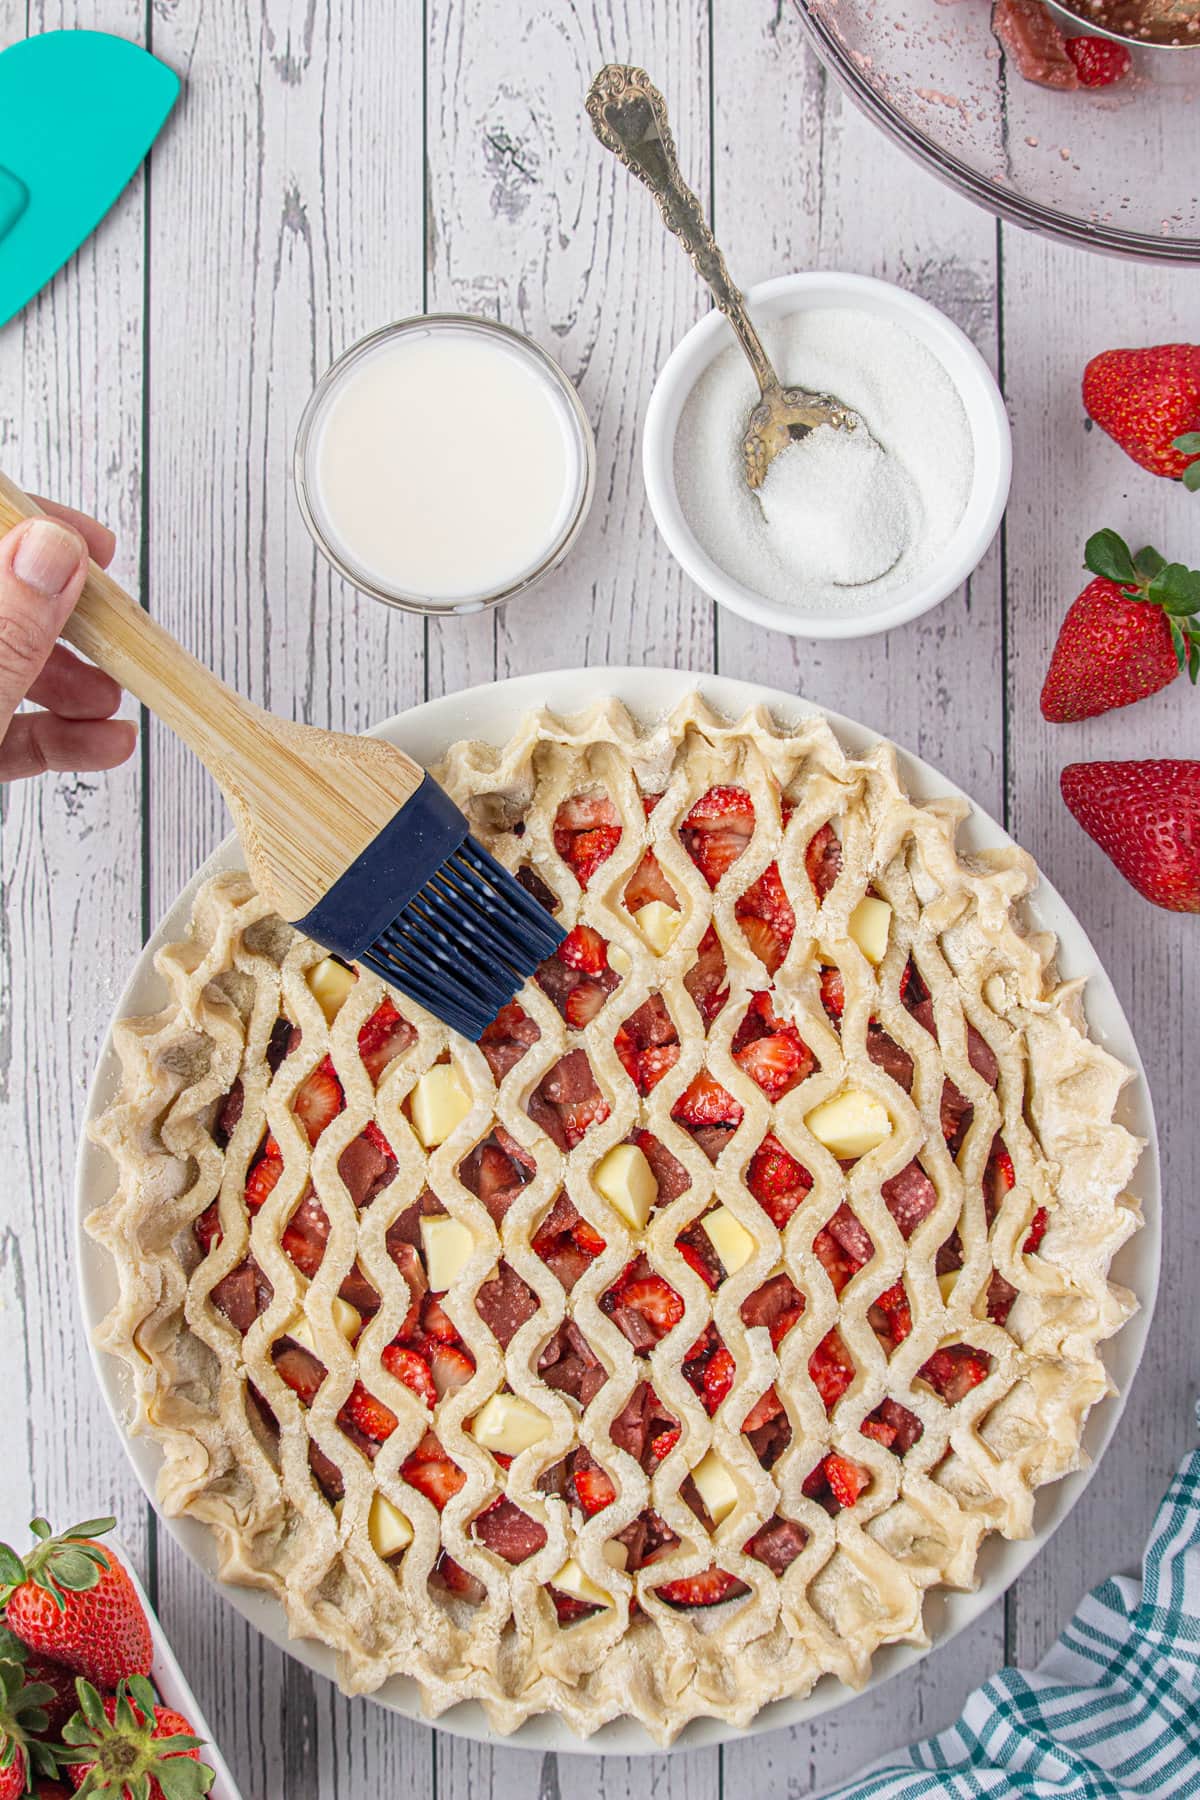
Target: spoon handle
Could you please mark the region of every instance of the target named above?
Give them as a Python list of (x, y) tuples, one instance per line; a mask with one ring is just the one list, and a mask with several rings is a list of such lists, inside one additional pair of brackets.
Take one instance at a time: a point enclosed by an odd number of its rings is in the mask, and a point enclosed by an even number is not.
[(779, 382), (763, 344), (748, 315), (742, 295), (729, 276), (725, 261), (697, 198), (681, 177), (665, 102), (642, 68), (609, 64), (593, 80), (585, 104), (596, 136), (653, 194), (668, 230), (679, 238), (695, 269), (711, 290), (718, 310), (728, 319), (754, 371), (761, 392), (779, 388)]

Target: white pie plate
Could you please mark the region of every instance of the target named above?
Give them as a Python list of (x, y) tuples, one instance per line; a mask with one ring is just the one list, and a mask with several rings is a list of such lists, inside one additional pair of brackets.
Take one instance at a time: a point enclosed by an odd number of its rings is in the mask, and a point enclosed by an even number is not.
[[(1058, 935), (1060, 973), (1087, 978), (1087, 1010), (1092, 1036), (1137, 1073), (1122, 1095), (1119, 1118), (1147, 1143), (1132, 1184), (1144, 1207), (1146, 1225), (1122, 1248), (1113, 1275), (1137, 1295), (1141, 1308), (1103, 1351), (1117, 1394), (1094, 1407), (1083, 1440), (1092, 1464), (1039, 1493), (1034, 1536), (1019, 1543), (987, 1538), (978, 1562), (979, 1584), (972, 1592), (931, 1591), (925, 1617), (936, 1649), (984, 1612), (1022, 1572), (1077, 1502), (1112, 1436), (1143, 1352), (1156, 1295), (1160, 1256), (1159, 1160), (1152, 1106), (1140, 1057), (1116, 995), (1082, 927), (1058, 894), (1044, 880), (1027, 906), (1036, 923)], [(527, 711), (545, 703), (562, 714), (578, 711), (602, 696), (616, 695), (644, 722), (658, 718), (694, 687), (728, 717), (764, 702), (784, 725), (824, 710), (796, 697), (727, 678), (648, 668), (593, 668), (522, 676), (426, 702), (376, 728), (424, 765), (437, 761), (450, 743), (464, 737), (504, 743)], [(464, 1737), (533, 1750), (627, 1755), (655, 1753), (658, 1748), (635, 1720), (615, 1720), (584, 1741), (555, 1716), (536, 1717), (507, 1739), (494, 1731), (477, 1701), (466, 1701), (440, 1715), (438, 1727)], [(84, 1136), (77, 1168), (77, 1248), (81, 1300), (89, 1338), (116, 1298), (115, 1272), (107, 1255), (83, 1230), (83, 1218), (113, 1190), (110, 1160)], [(241, 865), (237, 841), (231, 835), (197, 873), (146, 944), (113, 1018), (150, 1013), (165, 1004), (166, 990), (152, 964), (157, 948), (184, 935), (196, 890), (213, 872)], [(153, 1505), (162, 1455), (150, 1437), (129, 1435), (133, 1401), (125, 1365), (92, 1349), (98, 1380), (137, 1475)], [(333, 1651), (308, 1639), (291, 1639), (281, 1605), (268, 1593), (222, 1583), (223, 1597), (270, 1640), (320, 1675), (334, 1678)], [(757, 1733), (804, 1723), (853, 1700), (856, 1692), (826, 1676), (807, 1697), (768, 1704), (744, 1733)], [(202, 1571), (216, 1580), (214, 1542), (202, 1523), (160, 1515), (164, 1526)], [(962, 793), (916, 755), (899, 752), (900, 773), (917, 799)], [(87, 1121), (99, 1115), (115, 1093), (119, 1069), (109, 1033), (89, 1094)], [(372, 1698), (411, 1720), (423, 1718), (416, 1683), (397, 1676)], [(868, 1686), (874, 1687), (918, 1661), (928, 1650), (897, 1644), (877, 1653)], [(991, 817), (974, 807), (960, 839), (969, 848), (999, 847), (1012, 841)], [(683, 1729), (673, 1749), (695, 1748), (745, 1735), (720, 1721), (698, 1719)], [(877, 741), (877, 734), (837, 713), (825, 712), (847, 750), (861, 754)]]

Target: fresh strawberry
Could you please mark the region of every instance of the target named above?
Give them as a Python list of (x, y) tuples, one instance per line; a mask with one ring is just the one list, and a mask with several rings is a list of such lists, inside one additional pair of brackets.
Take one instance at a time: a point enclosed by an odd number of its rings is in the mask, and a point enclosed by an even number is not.
[(159, 1704), (150, 1682), (138, 1675), (119, 1685), (115, 1694), (101, 1696), (89, 1682), (79, 1683), (80, 1710), (63, 1732), (69, 1749), (62, 1753), (73, 1787), (89, 1796), (136, 1797), (140, 1800), (197, 1800), (210, 1791), (214, 1778), (213, 1770), (200, 1762), (199, 1751), (202, 1742), (182, 1714)]
[[(439, 1398), (464, 1386), (474, 1374), (476, 1365), (469, 1352), (460, 1345), (435, 1342), (430, 1345), (428, 1360), (434, 1388)], [(383, 1358), (386, 1366), (386, 1351)]]
[(349, 1424), (374, 1443), (381, 1444), (395, 1431), (398, 1422), (395, 1414), (381, 1401), (370, 1393), (360, 1381), (356, 1381), (338, 1415), (338, 1424), (343, 1425)]
[(822, 901), (836, 881), (842, 867), (842, 854), (840, 841), (830, 823), (826, 823), (814, 835), (805, 850), (805, 868), (818, 901)]
[(1037, 1252), (1044, 1237), (1049, 1221), (1046, 1207), (1039, 1207), (1036, 1211), (1030, 1225), (1030, 1229), (1022, 1246), (1024, 1254), (1033, 1254)]
[(435, 1405), (438, 1397), (438, 1392), (429, 1363), (414, 1350), (392, 1342), (382, 1350), (380, 1360), (385, 1370), (425, 1402), (431, 1410)]
[(62, 1728), (78, 1707), (74, 1673), (64, 1665), (29, 1650), (10, 1632), (0, 1626), (0, 1660), (18, 1660), (23, 1662), (27, 1684), (46, 1685), (52, 1696), (39, 1702), (48, 1717), (47, 1729), (39, 1735), (56, 1739), (60, 1737)]
[(22, 1560), (7, 1546), (0, 1546), (0, 1602), (6, 1605), (7, 1627), (32, 1650), (109, 1689), (124, 1676), (148, 1674), (153, 1654), (150, 1627), (129, 1575), (114, 1552), (93, 1541), (116, 1524), (112, 1517), (86, 1521), (55, 1537), (45, 1519), (36, 1518), (30, 1527), (38, 1541)]
[(439, 1441), (433, 1433), (428, 1431), (402, 1466), (401, 1473), (405, 1481), (429, 1500), (440, 1512), (453, 1496), (465, 1485), (466, 1477), (460, 1468), (446, 1455)]
[(1063, 620), (1041, 695), (1041, 713), (1052, 722), (1073, 722), (1139, 701), (1169, 685), (1185, 667), (1194, 685), (1200, 672), (1200, 624), (1194, 615), (1200, 603), (1200, 573), (1166, 561), (1149, 546), (1133, 557), (1117, 533), (1104, 530), (1088, 539), (1084, 563), (1096, 576), (1072, 604)]
[(625, 906), (631, 914), (635, 914), (652, 901), (659, 901), (676, 911), (680, 910), (677, 893), (662, 871), (655, 853), (648, 849), (626, 886), (623, 897)]
[(725, 873), (743, 854), (754, 830), (754, 812), (748, 793), (739, 787), (713, 787), (695, 803), (680, 827), (683, 844), (711, 887), (715, 888)]
[(1082, 382), (1083, 403), (1089, 416), (1140, 466), (1160, 476), (1179, 479), (1193, 491), (1200, 481), (1200, 345), (1177, 343), (1138, 349), (1107, 350), (1088, 362)]
[(746, 1171), (746, 1185), (778, 1230), (783, 1228), (812, 1187), (812, 1178), (808, 1171), (788, 1153), (773, 1134), (768, 1134), (755, 1152)]
[(918, 1378), (927, 1382), (948, 1405), (956, 1404), (974, 1387), (985, 1380), (990, 1372), (991, 1358), (989, 1354), (964, 1344), (955, 1344), (938, 1348), (918, 1372)]
[(28, 1792), (27, 1783), (42, 1776), (51, 1777), (57, 1772), (54, 1754), (43, 1740), (49, 1735), (59, 1737), (63, 1722), (58, 1691), (60, 1677), (69, 1690), (68, 1718), (74, 1713), (77, 1704), (71, 1676), (65, 1669), (57, 1669), (54, 1682), (41, 1679), (36, 1669), (56, 1666), (28, 1656), (24, 1645), (9, 1633), (3, 1633), (4, 1643), (0, 1658), (0, 1800), (17, 1800)]
[(844, 1009), (844, 984), (841, 970), (835, 967), (822, 968), (820, 979), (820, 997), (822, 1005), (830, 1019), (835, 1022), (841, 1019)]
[(1152, 760), (1148, 761), (1076, 763), (1065, 767), (1060, 777), (1063, 798), (1076, 819), (1139, 893), (1159, 907), (1180, 912), (1200, 912), (1200, 761)]
[(377, 1085), (389, 1063), (416, 1040), (416, 1030), (399, 1012), (390, 998), (385, 998), (360, 1028), (357, 1043), (360, 1057), (372, 1082)]
[(1065, 49), (1075, 67), (1080, 85), (1086, 88), (1098, 88), (1112, 85), (1122, 80), (1128, 73), (1133, 63), (1127, 47), (1114, 40), (1087, 36), (1065, 38)]
[(795, 915), (782, 884), (777, 863), (772, 863), (752, 886), (739, 896), (735, 904), (735, 914), (752, 949), (771, 975), (775, 974), (786, 957), (795, 930)]
[(253, 1214), (258, 1210), (272, 1191), (283, 1171), (283, 1159), (276, 1140), (269, 1133), (265, 1139), (258, 1157), (249, 1171), (244, 1192), (244, 1199), (248, 1210)]
[(561, 962), (586, 974), (599, 974), (607, 965), (607, 944), (601, 935), (593, 928), (584, 924), (575, 926), (559, 946), (556, 953)]
[(604, 989), (594, 982), (585, 980), (566, 994), (563, 1005), (565, 1022), (574, 1029), (582, 1029), (595, 1018), (603, 1006), (607, 997)]
[(830, 1331), (816, 1346), (810, 1357), (808, 1366), (809, 1374), (829, 1414), (854, 1380), (855, 1366), (837, 1329)]
[(591, 1461), (574, 1469), (572, 1483), (581, 1508), (589, 1517), (609, 1506), (616, 1497), (616, 1489), (609, 1476), (599, 1464)]
[(586, 887), (596, 871), (613, 853), (621, 837), (620, 818), (612, 802), (606, 795), (577, 795), (559, 805), (553, 832), (555, 851), (567, 863), (582, 887)]
[(701, 1070), (676, 1102), (671, 1115), (673, 1119), (686, 1127), (716, 1124), (735, 1126), (741, 1123), (743, 1112), (742, 1105), (705, 1070)]
[(744, 1583), (720, 1568), (713, 1566), (697, 1575), (678, 1579), (664, 1584), (654, 1590), (657, 1596), (671, 1606), (682, 1607), (712, 1606), (747, 1591)]
[(301, 1085), (293, 1101), (293, 1110), (304, 1126), (311, 1144), (315, 1145), (322, 1133), (342, 1109), (344, 1105), (343, 1091), (330, 1058), (326, 1056), (313, 1070)]

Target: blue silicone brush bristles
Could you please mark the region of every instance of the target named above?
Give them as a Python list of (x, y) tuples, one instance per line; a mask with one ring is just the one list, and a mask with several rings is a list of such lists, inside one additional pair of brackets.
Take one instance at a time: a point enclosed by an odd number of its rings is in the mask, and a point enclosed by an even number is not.
[(470, 835), (466, 818), (428, 775), (412, 797), (297, 927), (348, 961), (362, 964), (474, 1042), (544, 959), (552, 954), (567, 934), (504, 867)]

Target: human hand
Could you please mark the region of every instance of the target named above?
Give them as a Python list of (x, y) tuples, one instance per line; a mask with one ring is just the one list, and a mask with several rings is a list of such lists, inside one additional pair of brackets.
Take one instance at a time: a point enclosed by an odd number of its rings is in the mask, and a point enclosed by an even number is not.
[[(112, 560), (116, 540), (107, 528), (83, 514), (48, 501), (38, 501), (50, 518), (25, 520), (0, 540), (0, 782), (54, 770), (98, 771), (115, 767), (131, 755), (137, 735), (133, 722), (112, 718), (123, 697), (118, 683), (56, 641), (83, 588), (89, 555), (103, 568)], [(18, 713), (17, 708), (27, 698), (44, 710)]]

